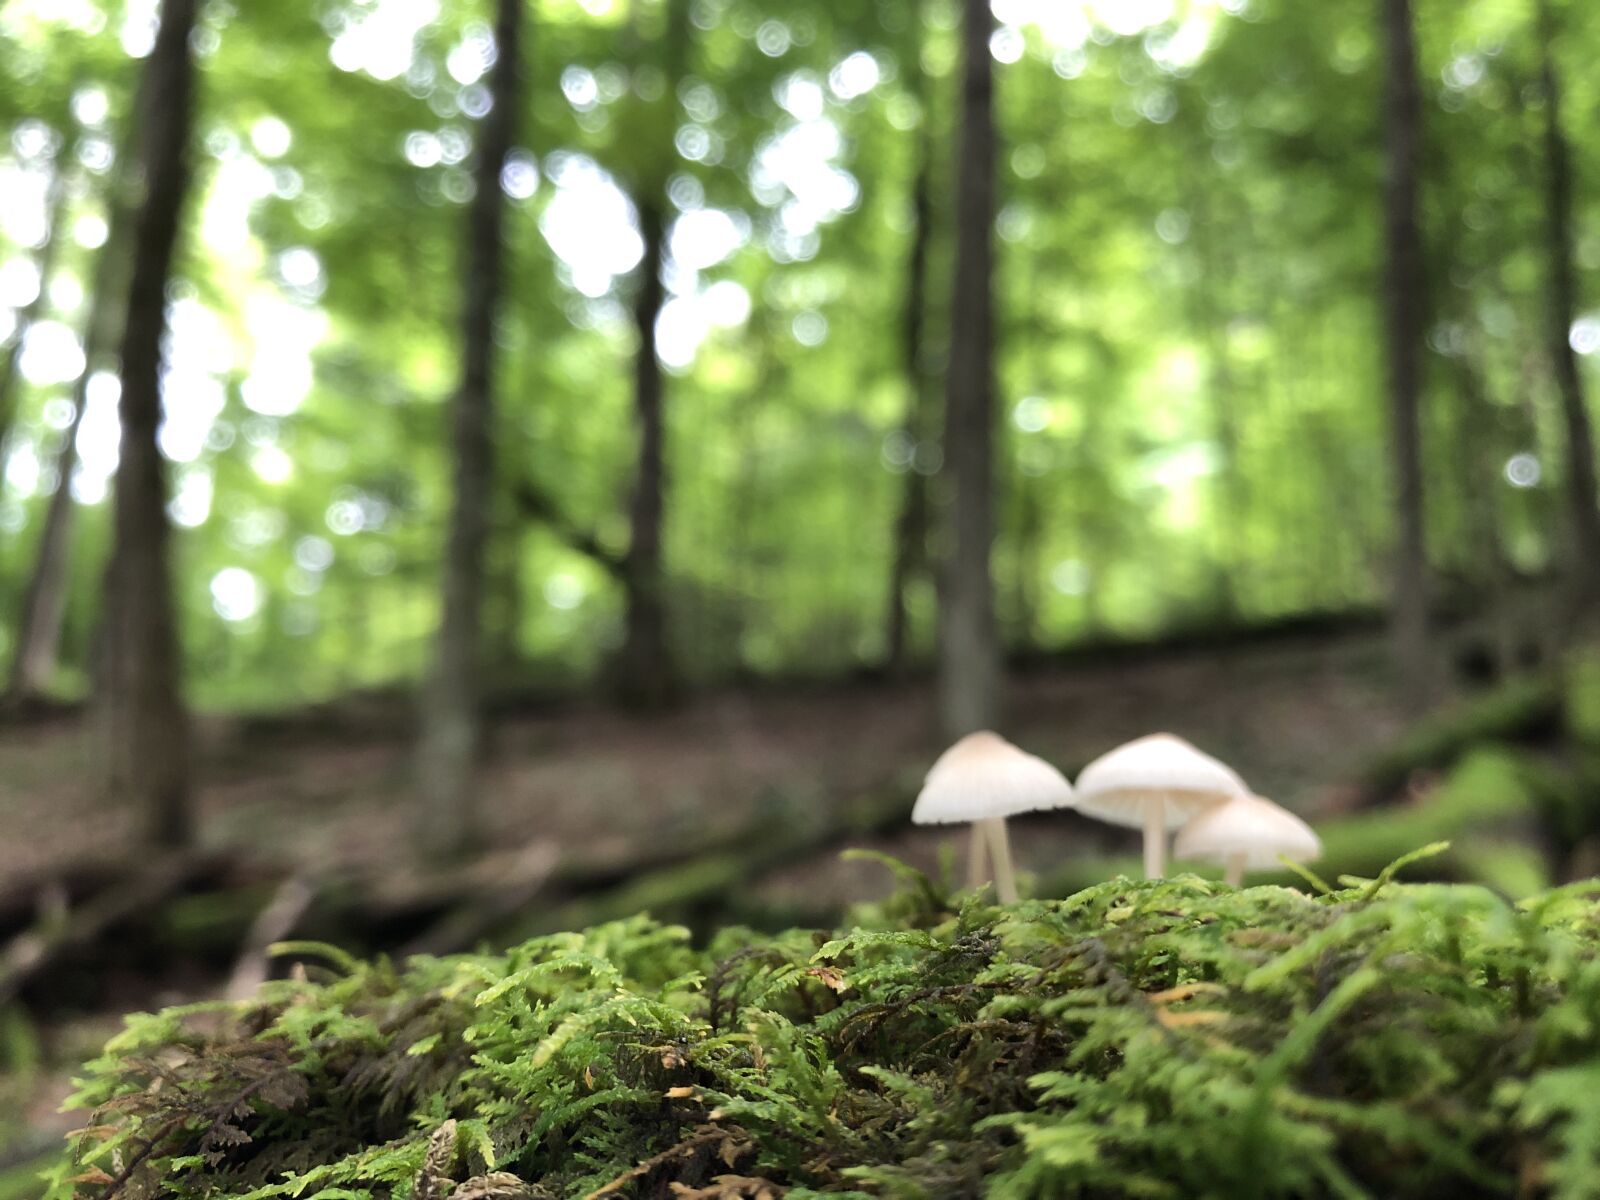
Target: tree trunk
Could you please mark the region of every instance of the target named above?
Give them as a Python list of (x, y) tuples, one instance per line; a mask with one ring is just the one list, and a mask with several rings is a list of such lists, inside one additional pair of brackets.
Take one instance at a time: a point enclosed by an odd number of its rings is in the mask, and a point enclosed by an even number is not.
[(0, 359), (0, 466), (4, 465), (6, 448), (11, 429), (15, 423), (20, 395), (19, 380), (21, 351), (29, 331), (47, 309), (49, 287), (62, 241), (61, 221), (67, 205), (68, 193), (65, 165), (72, 151), (63, 147), (59, 152), (48, 189), (45, 241), (38, 252), (39, 289), (34, 298), (17, 313), (15, 327)]
[(126, 192), (128, 177), (126, 146), (118, 155), (115, 179), (111, 180), (107, 239), (97, 258), (84, 334), (85, 369), (73, 385), (73, 414), (54, 465), (58, 484), (49, 502), (33, 568), (21, 605), (7, 691), (11, 699), (20, 700), (43, 693), (57, 664), (68, 591), (70, 554), (77, 509), (69, 486), (77, 461), (77, 438), (86, 409), (88, 385), (96, 368), (111, 354), (124, 314), (123, 303), (126, 298), (130, 212)]
[(156, 439), (162, 416), (160, 379), (167, 288), (189, 178), (187, 148), (192, 119), (193, 67), (189, 44), (195, 21), (196, 0), (164, 0), (158, 34), (144, 71), (141, 162), (144, 186), (135, 224), (132, 267), (120, 353), (122, 434), (114, 500), (114, 550), (109, 571), (112, 733), (109, 755), (129, 796), (145, 815), (145, 841), (154, 846), (187, 845), (192, 839), (188, 717), (181, 695), (181, 668), (170, 575), (165, 469)]
[(13, 703), (44, 694), (56, 667), (67, 596), (71, 544), (76, 508), (71, 489), (71, 478), (77, 462), (76, 442), (85, 411), (82, 382), (74, 390), (72, 418), (55, 461), (57, 486), (49, 501), (33, 569), (23, 595), (6, 695)]
[(1000, 663), (991, 568), (994, 516), (993, 241), (995, 210), (995, 144), (992, 58), (988, 47), (994, 23), (987, 0), (965, 0), (963, 24), (964, 59), (961, 128), (957, 190), (956, 253), (944, 438), (945, 464), (951, 483), (949, 539), (941, 599), (940, 706), (944, 732), (951, 739), (998, 722)]
[(665, 230), (661, 201), (649, 194), (636, 202), (644, 249), (633, 308), (637, 345), (634, 367), (634, 406), (639, 438), (636, 471), (629, 503), (630, 538), (623, 565), (626, 607), (624, 641), (614, 667), (614, 689), (619, 699), (631, 707), (654, 710), (670, 703), (677, 690), (676, 668), (667, 643), (663, 533), (666, 484), (664, 402), (664, 377), (656, 349), (656, 324), (664, 302)]
[(912, 194), (913, 224), (907, 267), (902, 330), (902, 359), (907, 390), (907, 407), (902, 429), (913, 454), (904, 475), (900, 508), (895, 521), (886, 636), (885, 667), (892, 676), (904, 673), (909, 652), (908, 590), (917, 575), (926, 570), (929, 511), (927, 477), (919, 468), (917, 449), (928, 436), (934, 384), (927, 367), (924, 310), (927, 300), (928, 257), (932, 238), (931, 188), (931, 137), (926, 136)]
[(1383, 117), (1387, 165), (1384, 194), (1385, 270), (1383, 294), (1388, 396), (1398, 537), (1393, 571), (1391, 621), (1397, 661), (1409, 699), (1420, 708), (1432, 694), (1432, 668), (1428, 626), (1430, 585), (1426, 547), (1420, 417), (1426, 313), (1426, 272), (1418, 213), (1421, 157), (1422, 118), (1410, 0), (1382, 0), (1386, 67)]
[[(1241, 528), (1248, 504), (1242, 467), (1228, 328), (1231, 313), (1225, 288), (1238, 272), (1227, 269), (1217, 243), (1214, 208), (1207, 184), (1211, 143), (1203, 124), (1193, 123), (1186, 130), (1191, 151), (1183, 160), (1183, 188), (1192, 198), (1189, 240), (1195, 252), (1196, 274), (1189, 296), (1194, 336), (1205, 352), (1205, 394), (1219, 459), (1211, 480), (1210, 503), (1214, 598), (1220, 620), (1231, 626), (1240, 623), (1239, 577), (1242, 573)], [(1204, 163), (1194, 163), (1195, 147), (1206, 157)]]
[(1040, 648), (1040, 615), (1043, 608), (1038, 586), (1045, 575), (1042, 553), (1047, 525), (1046, 505), (1040, 480), (1020, 472), (1013, 478), (1014, 538), (1013, 571), (1011, 585), (1014, 627), (1009, 641), (1012, 651), (1028, 657)]
[(1573, 185), (1569, 147), (1562, 125), (1560, 77), (1554, 60), (1556, 35), (1555, 20), (1549, 0), (1538, 0), (1541, 81), (1544, 95), (1543, 147), (1545, 163), (1545, 231), (1548, 279), (1546, 293), (1548, 351), (1561, 402), (1567, 442), (1567, 485), (1574, 601), (1577, 611), (1600, 600), (1600, 493), (1597, 489), (1594, 438), (1576, 355), (1570, 343), (1570, 330), (1577, 311), (1577, 290), (1573, 264)]
[(419, 769), (424, 807), (420, 828), (428, 853), (446, 858), (467, 849), (478, 832), (473, 772), (481, 738), (482, 664), (483, 643), (480, 636), (485, 594), (485, 557), (493, 494), (494, 320), (502, 289), (504, 195), (499, 181), (513, 144), (519, 100), (520, 36), (523, 0), (499, 0), (495, 32), (497, 56), (490, 80), (492, 104), (480, 127), (475, 168), (475, 191), (468, 216), (462, 328), (462, 375), (453, 410), (454, 500), (445, 554), (443, 612), (437, 637), (434, 673), (423, 714)]
[[(643, 252), (636, 274), (632, 312), (637, 342), (634, 361), (634, 417), (638, 433), (635, 473), (628, 501), (629, 544), (620, 564), (625, 606), (623, 642), (610, 664), (610, 690), (622, 705), (645, 712), (668, 707), (678, 696), (680, 678), (670, 645), (663, 544), (668, 480), (665, 447), (665, 379), (657, 352), (656, 326), (665, 301), (663, 274), (667, 265), (665, 194), (671, 160), (652, 156), (635, 175), (632, 188)], [(645, 109), (666, 105), (666, 111), (643, 114), (645, 137), (672, 128), (677, 116), (677, 86), (687, 70), (692, 31), (689, 0), (664, 0), (652, 10), (639, 0), (633, 0), (623, 42), (629, 56), (660, 71), (667, 83), (660, 98), (641, 102)], [(662, 25), (650, 29), (658, 13)]]
[(525, 530), (514, 513), (509, 521), (504, 521), (494, 539), (495, 553), (490, 556), (497, 560), (493, 574), (493, 619), (488, 623), (493, 632), (492, 639), (494, 660), (501, 673), (516, 673), (522, 661), (521, 633), (524, 613), (521, 569), (524, 558)]
[(1520, 656), (1514, 608), (1514, 574), (1504, 543), (1498, 499), (1500, 489), (1483, 483), (1498, 476), (1500, 454), (1494, 438), (1495, 414), (1476, 351), (1455, 359), (1463, 417), (1457, 424), (1460, 457), (1467, 469), (1468, 478), (1463, 489), (1467, 528), (1473, 551), (1472, 562), (1480, 577), (1473, 583), (1484, 590), (1486, 646), (1497, 680), (1518, 673)]

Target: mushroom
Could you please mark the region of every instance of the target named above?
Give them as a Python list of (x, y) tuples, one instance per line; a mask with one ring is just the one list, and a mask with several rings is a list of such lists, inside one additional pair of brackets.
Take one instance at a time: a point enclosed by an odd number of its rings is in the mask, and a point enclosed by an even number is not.
[(1225, 866), (1225, 882), (1238, 887), (1247, 869), (1258, 870), (1276, 866), (1280, 857), (1295, 862), (1315, 861), (1323, 851), (1317, 835), (1302, 819), (1273, 802), (1259, 796), (1241, 795), (1194, 817), (1177, 835), (1175, 857), (1213, 862)]
[(1113, 824), (1143, 829), (1145, 877), (1160, 878), (1164, 870), (1167, 831), (1181, 826), (1197, 813), (1250, 793), (1242, 779), (1229, 767), (1180, 738), (1164, 733), (1147, 736), (1117, 747), (1090, 763), (1079, 775), (1076, 785), (1077, 808), (1090, 815)]
[(970, 879), (975, 887), (983, 878), (982, 856), (986, 843), (993, 861), (997, 897), (1005, 904), (1018, 900), (1005, 818), (1024, 812), (1070, 806), (1074, 800), (1071, 785), (1054, 766), (1016, 747), (993, 732), (983, 731), (966, 736), (945, 751), (933, 764), (911, 814), (914, 824), (974, 823), (969, 862)]

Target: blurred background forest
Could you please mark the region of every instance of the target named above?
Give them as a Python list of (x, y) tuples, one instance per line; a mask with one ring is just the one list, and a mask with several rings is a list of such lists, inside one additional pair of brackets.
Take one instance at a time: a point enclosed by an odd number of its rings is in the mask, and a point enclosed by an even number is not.
[[(1600, 868), (1600, 674), (1581, 646), (1600, 588), (1593, 398), (1600, 378), (1600, 80), (1600, 8), (1574, 0), (410, 0), (6, 0), (0, 8), (0, 408), (0, 1196), (29, 1194), (28, 1164), (55, 1135), (61, 1073), (123, 1009), (251, 986), (273, 940), (319, 935), (362, 950), (447, 951), (649, 907), (696, 922), (825, 920), (884, 885), (880, 867), (836, 861), (842, 845), (875, 845), (934, 870), (944, 837), (904, 827), (914, 786), (945, 739), (991, 725), (1070, 770), (1122, 739), (1163, 727), (1197, 740), (1323, 829), (1331, 872), (1366, 872), (1436, 836), (1456, 843), (1427, 869), (1519, 892)], [(1044, 894), (1127, 868), (1132, 841), (1061, 816), (1027, 821), (1021, 863)]]

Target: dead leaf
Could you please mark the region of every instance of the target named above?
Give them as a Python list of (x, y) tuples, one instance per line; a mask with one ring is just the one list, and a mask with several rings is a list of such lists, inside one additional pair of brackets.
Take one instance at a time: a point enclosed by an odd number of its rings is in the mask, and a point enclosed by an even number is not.
[(667, 1099), (686, 1099), (691, 1098), (696, 1095), (697, 1089), (692, 1086), (676, 1086), (666, 1090), (664, 1094)]
[[(741, 1131), (702, 1124), (690, 1136), (677, 1144), (637, 1164), (602, 1187), (588, 1194), (583, 1200), (608, 1200), (619, 1195), (627, 1184), (645, 1177), (669, 1163), (691, 1159), (697, 1152), (715, 1145), (718, 1157), (728, 1165), (754, 1148)], [(740, 1192), (691, 1192), (690, 1195), (703, 1195), (709, 1200), (736, 1200), (747, 1195)], [(776, 1199), (782, 1192), (774, 1192), (769, 1195)]]
[(450, 1200), (520, 1200), (534, 1195), (533, 1189), (516, 1175), (506, 1172), (495, 1172), (469, 1179), (457, 1187), (450, 1195)]
[(824, 965), (808, 967), (803, 974), (813, 977), (837, 993), (841, 993), (847, 989), (849, 985), (842, 972), (833, 967)]
[(1195, 982), (1157, 992), (1147, 993), (1145, 998), (1152, 1004), (1161, 1005), (1178, 1002), (1202, 994), (1225, 995), (1229, 991), (1226, 987), (1217, 983)]
[(457, 1153), (457, 1122), (453, 1119), (448, 1119), (437, 1128), (429, 1140), (422, 1167), (413, 1183), (412, 1200), (436, 1200), (447, 1190), (443, 1185), (450, 1183)]
[(447, 1175), (452, 1168), (456, 1152), (458, 1129), (456, 1119), (447, 1119), (434, 1132), (430, 1138), (426, 1155), (424, 1161), (423, 1170), (433, 1174)]
[(763, 1178), (729, 1174), (717, 1175), (705, 1188), (696, 1188), (676, 1181), (671, 1184), (672, 1194), (685, 1200), (779, 1200), (788, 1189)]

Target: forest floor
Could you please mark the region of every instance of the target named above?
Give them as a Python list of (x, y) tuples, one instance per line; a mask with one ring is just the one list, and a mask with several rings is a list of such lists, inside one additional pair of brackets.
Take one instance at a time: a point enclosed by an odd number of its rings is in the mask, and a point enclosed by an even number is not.
[[(467, 870), (481, 879), (511, 878), (568, 857), (625, 864), (706, 843), (806, 806), (832, 812), (871, 796), (909, 799), (938, 750), (931, 684), (925, 681), (725, 690), (667, 716), (635, 719), (594, 705), (503, 714), (494, 725), (480, 796), (488, 850)], [(1349, 635), (1033, 667), (1012, 679), (1008, 735), (1072, 773), (1088, 759), (1126, 739), (1161, 729), (1182, 734), (1235, 765), (1258, 790), (1310, 815), (1340, 811), (1352, 797), (1342, 781), (1405, 728), (1404, 712), (1382, 668), (1382, 643), (1372, 634)], [(415, 890), (429, 878), (410, 840), (407, 811), (413, 774), (409, 716), (397, 702), (369, 699), (276, 718), (210, 717), (201, 722), (201, 847), (355, 881), (372, 892)], [(24, 890), (85, 859), (127, 860), (136, 814), (106, 806), (95, 781), (95, 729), (83, 718), (63, 716), (0, 730), (0, 892)], [(123, 1009), (195, 999), (222, 986), (218, 974), (168, 972), (159, 980), (96, 981), (99, 997), (82, 1016), (41, 1020), (45, 1061), (69, 1063), (92, 1051)], [(766, 911), (811, 914), (882, 894), (886, 877), (876, 864), (843, 861), (834, 846), (796, 859), (751, 884)], [(1039, 819), (1016, 838), (1021, 870), (1041, 872), (1073, 853), (1133, 851), (1136, 834), (1081, 822)], [(27, 1106), (28, 1145), (65, 1127), (54, 1111), (66, 1091), (65, 1073), (47, 1069), (9, 1097), (0, 1060), (0, 1102)], [(907, 826), (861, 841), (930, 870), (963, 839), (951, 830)], [(8, 1158), (5, 1123), (0, 1119), (0, 1169)]]
[[(938, 750), (931, 685), (917, 682), (723, 690), (665, 717), (631, 717), (595, 705), (501, 716), (493, 728), (479, 800), (487, 850), (474, 870), (490, 874), (535, 853), (627, 862), (678, 844), (690, 847), (796, 805), (832, 808), (893, 789), (911, 794)], [(1121, 741), (1159, 729), (1179, 733), (1236, 766), (1259, 792), (1311, 815), (1341, 807), (1339, 783), (1405, 726), (1403, 711), (1381, 668), (1381, 643), (1367, 634), (1028, 670), (1011, 683), (1009, 737), (1070, 772)], [(372, 701), (288, 720), (214, 717), (201, 722), (200, 845), (366, 879), (374, 887), (412, 888), (420, 871), (407, 820), (414, 766), (408, 715)], [(124, 856), (135, 835), (137, 814), (105, 804), (94, 771), (96, 731), (86, 719), (64, 718), (0, 731), (0, 883), (44, 878), (71, 861)], [(766, 886), (803, 888), (811, 902), (853, 900), (882, 881), (869, 866), (796, 863)], [(932, 867), (949, 830), (908, 829), (880, 846)], [(1044, 835), (1019, 848), (1022, 869), (1040, 869), (1073, 847)], [(1108, 830), (1111, 846), (1132, 847), (1137, 837)]]

